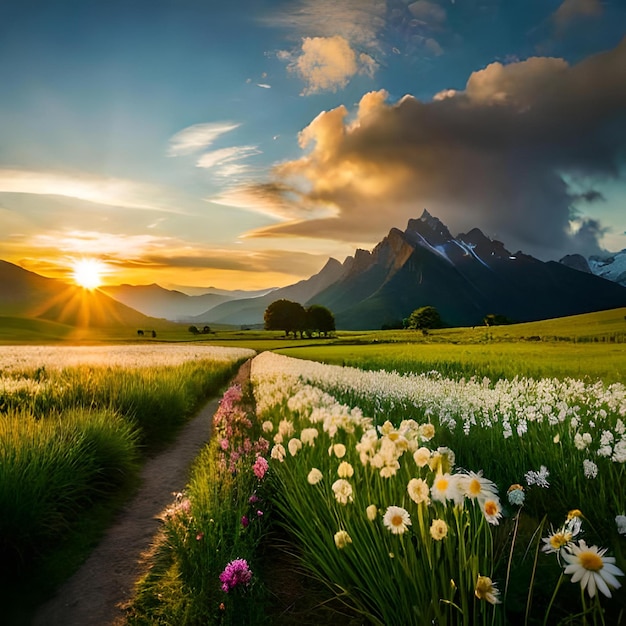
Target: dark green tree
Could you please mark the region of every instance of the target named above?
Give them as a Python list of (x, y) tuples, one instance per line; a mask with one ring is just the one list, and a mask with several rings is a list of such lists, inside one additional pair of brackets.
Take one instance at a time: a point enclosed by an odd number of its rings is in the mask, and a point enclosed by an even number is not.
[(306, 308), (306, 322), (305, 324), (307, 332), (316, 332), (320, 335), (326, 336), (331, 332), (335, 331), (335, 321), (333, 313), (327, 308), (321, 305), (313, 304)]
[(306, 325), (306, 312), (303, 306), (299, 303), (284, 299), (280, 299), (271, 303), (264, 312), (264, 326), (266, 330), (283, 330), (286, 336), (293, 332), (295, 338), (298, 332), (302, 334)]
[(193, 325), (188, 328), (188, 330), (189, 332), (195, 335), (199, 334), (200, 331), (198, 330), (197, 326)]
[(423, 306), (413, 311), (408, 319), (408, 328), (411, 329), (425, 330), (439, 328), (443, 327), (443, 322), (437, 309), (433, 306)]

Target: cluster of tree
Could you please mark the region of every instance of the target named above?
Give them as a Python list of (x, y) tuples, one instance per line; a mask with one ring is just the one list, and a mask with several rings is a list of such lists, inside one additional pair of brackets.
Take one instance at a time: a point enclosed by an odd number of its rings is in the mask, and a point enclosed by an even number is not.
[(146, 333), (148, 333), (153, 337), (151, 338), (156, 338), (156, 331), (154, 330), (148, 330), (138, 329), (137, 331), (137, 335), (140, 336), (145, 336)]
[(201, 329), (203, 330), (198, 329), (197, 326), (193, 325), (188, 328), (189, 332), (195, 335), (202, 334), (210, 334), (211, 330), (210, 326), (206, 325)]
[(284, 330), (286, 337), (292, 332), (295, 338), (297, 334), (311, 336), (316, 333), (320, 336), (326, 336), (335, 330), (335, 322), (333, 313), (324, 306), (313, 304), (306, 308), (299, 303), (284, 299), (280, 299), (270, 304), (267, 308), (264, 315), (264, 326), (266, 330)]

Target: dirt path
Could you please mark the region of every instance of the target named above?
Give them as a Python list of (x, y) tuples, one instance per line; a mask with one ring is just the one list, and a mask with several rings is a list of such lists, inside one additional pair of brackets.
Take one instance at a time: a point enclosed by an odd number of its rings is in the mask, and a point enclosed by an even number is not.
[[(124, 613), (122, 607), (132, 596), (135, 581), (144, 573), (147, 567), (142, 557), (150, 548), (152, 541), (160, 526), (159, 515), (173, 500), (173, 494), (182, 490), (187, 482), (190, 465), (210, 436), (211, 419), (219, 404), (219, 398), (207, 403), (183, 429), (174, 444), (162, 453), (148, 461), (142, 470), (140, 488), (136, 495), (119, 514), (115, 522), (81, 568), (58, 591), (54, 598), (40, 608), (33, 621), (33, 626), (106, 626), (124, 623)], [(250, 365), (249, 361), (242, 365), (233, 382), (243, 382), (249, 378)]]

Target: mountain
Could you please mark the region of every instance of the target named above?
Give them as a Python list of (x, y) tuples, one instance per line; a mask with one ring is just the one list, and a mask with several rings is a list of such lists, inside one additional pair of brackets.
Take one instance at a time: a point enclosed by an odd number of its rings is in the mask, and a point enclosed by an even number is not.
[(119, 302), (149, 316), (177, 321), (184, 320), (204, 312), (233, 298), (229, 295), (210, 292), (201, 295), (191, 296), (176, 290), (167, 290), (156, 284), (132, 286), (126, 284), (115, 286), (104, 286), (99, 289)]
[(425, 211), (419, 219), (410, 219), (405, 232), (395, 228), (370, 252), (360, 249), (343, 263), (343, 273), (337, 281), (315, 296), (315, 301), (331, 309), (335, 314), (338, 329), (373, 329), (403, 319), (420, 306), (431, 305), (437, 308), (445, 322), (453, 326), (480, 324), (485, 315), (491, 313), (503, 315), (515, 321), (531, 321), (626, 306), (626, 288), (590, 274), (586, 274), (555, 262), (543, 262), (521, 252), (511, 254), (501, 242), (488, 238), (477, 228), (454, 237), (440, 220)]
[(88, 327), (101, 327), (128, 326), (139, 328), (158, 328), (164, 322), (147, 316), (115, 300), (99, 290), (89, 291), (77, 286), (73, 286), (57, 279), (47, 278), (5, 261), (0, 261), (0, 315), (7, 317), (37, 318), (71, 326)]
[(264, 312), (269, 305), (276, 300), (285, 299), (303, 303), (312, 301), (320, 291), (322, 291), (335, 282), (342, 275), (343, 267), (341, 263), (335, 259), (330, 258), (320, 272), (307, 279), (286, 287), (276, 289), (262, 296), (233, 300), (218, 305), (195, 318), (198, 323), (224, 323), (240, 325), (252, 325), (263, 323)]
[(618, 283), (626, 287), (626, 248), (620, 252), (608, 257), (591, 256), (588, 261), (591, 271), (596, 275)]

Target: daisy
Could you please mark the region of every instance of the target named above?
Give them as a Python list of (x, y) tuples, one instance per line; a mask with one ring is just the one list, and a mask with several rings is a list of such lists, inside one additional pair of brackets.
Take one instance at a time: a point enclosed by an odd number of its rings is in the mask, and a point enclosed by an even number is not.
[(461, 488), (464, 493), (464, 495), (472, 499), (484, 500), (493, 499), (497, 496), (497, 487), (492, 481), (482, 476), (482, 471), (475, 473), (471, 471), (468, 474), (460, 478), (461, 484)]
[(402, 534), (408, 530), (408, 526), (411, 525), (411, 522), (409, 514), (404, 508), (392, 505), (387, 508), (383, 518), (383, 522), (390, 532), (394, 534)]
[(488, 602), (494, 605), (500, 603), (498, 596), (499, 592), (492, 580), (488, 577), (479, 575), (477, 581), (475, 589), (475, 596), (480, 599)]
[(616, 590), (622, 586), (615, 577), (625, 575), (622, 571), (614, 565), (615, 557), (605, 557), (606, 549), (600, 549), (596, 546), (587, 547), (585, 540), (580, 539), (578, 545), (574, 544), (568, 547), (569, 552), (564, 551), (562, 557), (568, 564), (564, 570), (564, 574), (573, 574), (571, 581), (575, 583), (580, 581), (582, 590), (586, 589), (590, 597), (594, 597), (597, 589), (607, 597), (611, 597), (609, 585)]
[(542, 551), (546, 553), (559, 553), (561, 549), (569, 544), (573, 538), (573, 533), (563, 527), (556, 531), (552, 531), (550, 535), (542, 540), (545, 545), (542, 547)]
[(490, 524), (495, 525), (499, 525), (499, 519), (502, 515), (502, 511), (500, 503), (497, 498), (492, 498), (484, 501), (482, 508), (485, 518)]
[(431, 489), (431, 496), (433, 500), (441, 502), (445, 504), (447, 500), (453, 500), (457, 503), (462, 502), (463, 498), (459, 488), (459, 481), (457, 475), (452, 475), (448, 473), (437, 474), (433, 482)]

